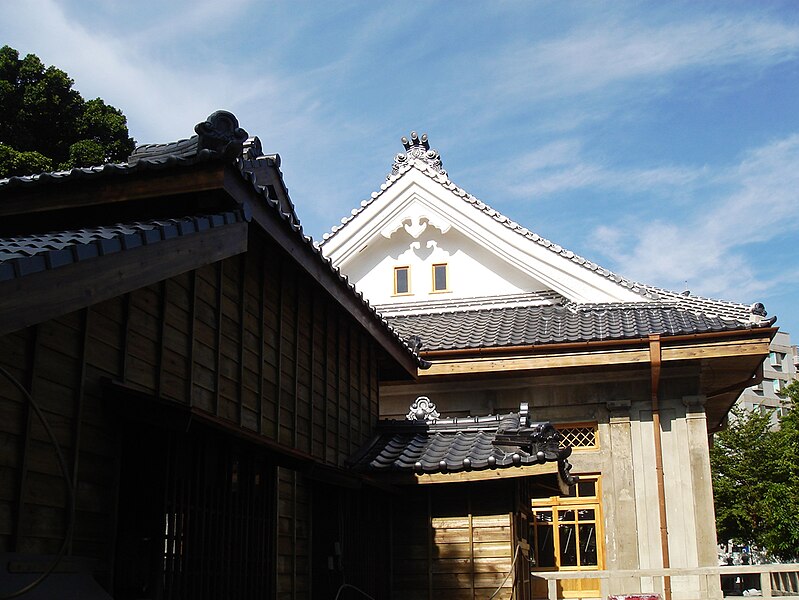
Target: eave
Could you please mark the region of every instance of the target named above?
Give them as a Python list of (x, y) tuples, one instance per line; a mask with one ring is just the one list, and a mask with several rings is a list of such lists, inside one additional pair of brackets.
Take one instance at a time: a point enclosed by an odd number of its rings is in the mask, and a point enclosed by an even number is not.
[[(543, 370), (574, 368), (599, 368), (623, 365), (640, 365), (649, 363), (648, 337), (635, 339), (584, 342), (580, 343), (550, 344), (516, 347), (479, 348), (460, 350), (446, 350), (423, 352), (421, 356), (433, 363), (429, 369), (419, 373), (420, 380), (457, 375), (486, 374), (500, 372), (533, 372)], [(683, 336), (662, 336), (663, 362), (728, 358), (754, 358), (760, 363), (768, 353), (768, 345), (777, 329), (771, 328), (755, 328), (728, 332), (716, 332)]]

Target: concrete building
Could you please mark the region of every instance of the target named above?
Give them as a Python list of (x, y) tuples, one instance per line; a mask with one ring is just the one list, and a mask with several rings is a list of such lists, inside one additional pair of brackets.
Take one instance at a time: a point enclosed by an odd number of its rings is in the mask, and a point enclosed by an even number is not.
[(769, 354), (763, 364), (763, 380), (758, 384), (744, 390), (737, 403), (741, 408), (771, 413), (774, 424), (784, 409), (782, 404), (783, 400), (778, 394), (789, 384), (797, 379), (797, 366), (799, 366), (799, 352), (797, 352), (797, 346), (792, 344), (789, 332), (778, 331), (769, 348)]

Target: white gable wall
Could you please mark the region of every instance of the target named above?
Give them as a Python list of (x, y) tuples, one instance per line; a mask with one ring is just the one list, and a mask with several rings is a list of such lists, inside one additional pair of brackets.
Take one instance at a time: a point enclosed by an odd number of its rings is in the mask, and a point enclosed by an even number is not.
[[(390, 240), (381, 237), (368, 245), (367, 250), (353, 258), (346, 266), (345, 271), (361, 292), (373, 303), (378, 305), (392, 303), (430, 301), (483, 297), (487, 295), (507, 295), (546, 290), (546, 286), (501, 260), (483, 248), (470, 244), (468, 239), (457, 231), (451, 229), (445, 234), (429, 226), (427, 230), (416, 239), (403, 230), (397, 231)], [(410, 294), (394, 296), (394, 270), (396, 266), (409, 266)], [(433, 268), (434, 264), (447, 264), (448, 291), (442, 292), (433, 291)]]
[[(411, 301), (417, 302), (426, 298), (441, 300), (442, 294), (432, 293), (432, 264), (447, 262), (449, 271), (449, 299), (507, 295), (527, 291), (552, 290), (574, 302), (627, 302), (646, 301), (642, 296), (510, 229), (416, 168), (411, 168), (392, 184), (387, 184), (384, 191), (323, 245), (322, 249), (372, 303)], [(393, 296), (393, 270), (395, 266), (411, 266), (412, 296)]]

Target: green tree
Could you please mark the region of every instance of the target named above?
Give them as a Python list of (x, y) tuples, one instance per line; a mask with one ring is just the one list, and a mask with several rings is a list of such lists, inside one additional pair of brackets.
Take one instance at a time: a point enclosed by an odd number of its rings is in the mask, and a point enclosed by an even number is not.
[(129, 135), (125, 115), (99, 98), (87, 101), (72, 87), (74, 82), (65, 72), (52, 66), (46, 68), (38, 57), (30, 53), (20, 60), (18, 51), (6, 45), (0, 48), (0, 177), (27, 174), (49, 170), (86, 166), (112, 161), (124, 161), (136, 145)]
[(720, 540), (731, 540), (741, 543), (754, 543), (780, 559), (791, 559), (799, 557), (799, 411), (796, 407), (799, 402), (799, 383), (794, 382), (785, 388), (783, 415), (779, 418), (779, 428), (773, 428), (770, 415), (733, 408), (729, 427), (716, 435), (710, 451), (718, 536)]

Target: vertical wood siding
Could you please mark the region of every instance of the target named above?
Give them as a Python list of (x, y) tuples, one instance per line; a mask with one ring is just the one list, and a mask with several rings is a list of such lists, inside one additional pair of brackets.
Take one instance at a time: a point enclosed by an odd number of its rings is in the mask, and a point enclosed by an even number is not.
[(512, 499), (515, 483), (490, 484), (484, 483), (478, 488), (468, 484), (450, 484), (408, 494), (393, 515), (392, 530), (392, 546), (394, 550), (391, 593), (394, 599), (433, 600), (440, 597), (470, 599), (487, 598), (496, 592), (494, 598), (509, 599), (513, 592), (513, 577), (506, 579), (515, 550), (514, 513), (504, 512), (513, 504)]
[[(0, 341), (0, 364), (34, 396), (50, 423), (68, 461), (77, 496), (77, 514), (72, 553), (98, 558), (100, 580), (108, 586), (113, 568), (120, 449), (117, 418), (142, 409), (103, 391), (103, 380), (115, 380), (152, 397), (204, 411), (222, 421), (277, 442), (326, 464), (340, 466), (366, 440), (377, 418), (377, 347), (356, 322), (344, 315), (312, 278), (296, 269), (288, 254), (264, 239), (251, 238), (249, 252), (3, 337)], [(0, 552), (56, 553), (66, 525), (65, 488), (50, 441), (22, 394), (4, 379), (0, 391)], [(309, 596), (301, 581), (308, 570), (309, 488), (299, 475), (281, 468), (278, 478), (278, 591), (295, 599)]]

